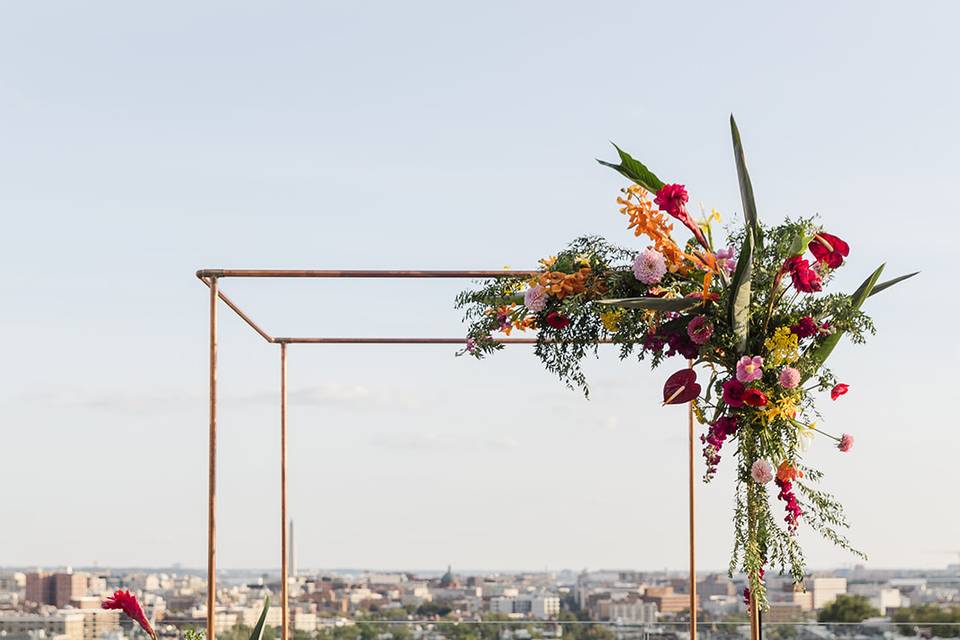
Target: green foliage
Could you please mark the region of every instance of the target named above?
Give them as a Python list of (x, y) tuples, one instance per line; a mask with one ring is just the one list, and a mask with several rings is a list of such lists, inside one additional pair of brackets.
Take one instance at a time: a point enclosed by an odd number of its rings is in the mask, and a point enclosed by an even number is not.
[(748, 226), (745, 231), (737, 265), (731, 281), (728, 308), (729, 306), (729, 319), (735, 339), (736, 352), (739, 356), (745, 352), (749, 335), (749, 329), (751, 314), (751, 283), (754, 252), (754, 234)]
[(925, 604), (913, 607), (901, 608), (896, 611), (893, 616), (893, 622), (902, 623), (899, 628), (902, 634), (909, 635), (915, 635), (917, 626), (921, 627), (927, 624), (936, 623), (937, 627), (933, 627), (933, 635), (937, 637), (960, 637), (960, 606), (942, 606), (934, 604)]
[(821, 610), (818, 616), (820, 622), (860, 623), (868, 618), (879, 616), (880, 612), (872, 606), (864, 596), (856, 595), (838, 595), (836, 600)]
[(614, 169), (629, 179), (643, 187), (648, 191), (655, 193), (663, 187), (664, 183), (643, 164), (635, 159), (615, 144), (613, 144), (621, 160), (620, 164), (614, 164), (597, 159), (597, 163)]

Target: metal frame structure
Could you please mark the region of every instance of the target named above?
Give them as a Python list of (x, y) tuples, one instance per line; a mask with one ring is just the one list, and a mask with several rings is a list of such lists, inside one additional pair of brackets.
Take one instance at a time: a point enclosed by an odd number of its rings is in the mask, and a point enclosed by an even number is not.
[[(222, 302), (268, 343), (280, 345), (280, 425), (281, 457), (280, 461), (281, 543), (281, 574), (282, 640), (289, 640), (287, 505), (287, 347), (292, 344), (448, 345), (465, 343), (465, 338), (421, 337), (275, 337), (264, 330), (220, 289), (220, 280), (225, 278), (392, 279), (485, 279), (511, 277), (533, 277), (539, 271), (493, 270), (457, 271), (453, 270), (302, 270), (254, 269), (201, 269), (195, 274), (209, 289), (209, 410), (207, 576), (207, 603), (206, 640), (216, 640), (216, 506), (218, 303)], [(688, 411), (689, 495), (689, 554), (690, 640), (697, 640), (695, 551), (694, 492), (694, 456), (695, 448), (692, 406)], [(505, 337), (496, 340), (504, 344), (537, 344), (537, 338)]]

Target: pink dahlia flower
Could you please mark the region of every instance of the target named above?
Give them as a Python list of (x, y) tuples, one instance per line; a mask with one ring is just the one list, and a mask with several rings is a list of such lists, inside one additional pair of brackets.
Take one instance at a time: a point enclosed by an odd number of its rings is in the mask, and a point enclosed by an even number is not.
[(751, 476), (753, 480), (761, 484), (769, 483), (774, 477), (773, 469), (770, 463), (762, 458), (754, 462), (751, 467)]
[(636, 278), (640, 281), (646, 284), (651, 285), (659, 283), (667, 271), (665, 259), (663, 255), (654, 249), (646, 249), (637, 256), (634, 262), (633, 271)]
[(524, 294), (524, 306), (529, 310), (536, 313), (542, 311), (546, 305), (547, 293), (545, 288), (540, 285), (534, 285), (526, 290)]
[(763, 358), (760, 356), (744, 356), (737, 362), (736, 369), (736, 377), (739, 382), (746, 383), (760, 379), (762, 375)]
[(780, 371), (779, 381), (782, 388), (791, 389), (797, 387), (800, 382), (800, 373), (795, 367), (786, 366)]

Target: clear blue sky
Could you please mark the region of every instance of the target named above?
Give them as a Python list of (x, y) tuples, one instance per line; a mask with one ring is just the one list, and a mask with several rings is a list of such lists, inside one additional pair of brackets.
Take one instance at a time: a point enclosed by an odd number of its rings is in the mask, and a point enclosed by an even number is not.
[[(614, 202), (622, 180), (592, 159), (611, 156), (613, 139), (731, 221), (740, 209), (726, 117), (734, 111), (740, 123), (763, 219), (819, 212), (829, 230), (851, 241), (852, 254), (836, 285), (849, 290), (883, 260), (892, 275), (921, 268), (923, 276), (869, 301), (880, 334), (865, 347), (842, 346), (831, 363), (852, 391), (838, 403), (823, 402), (825, 429), (854, 433), (857, 446), (846, 456), (819, 440), (808, 455), (849, 509), (855, 541), (871, 555), (870, 566), (941, 566), (955, 560), (960, 523), (956, 502), (956, 318), (957, 175), (960, 164), (957, 3), (814, 3), (795, 8), (771, 3), (361, 3), (95, 3), (8, 3), (0, 12), (0, 243), (3, 348), (0, 387), (2, 517), (0, 564), (203, 564), (205, 556), (206, 426), (206, 296), (192, 273), (200, 267), (527, 268), (585, 232), (632, 244)], [(657, 406), (664, 372), (619, 363), (611, 350), (590, 367), (593, 401), (564, 390), (523, 347), (481, 363), (452, 358), (453, 348), (300, 348), (291, 350), (290, 500), (301, 566), (540, 568), (685, 566), (684, 412)], [(222, 377), (220, 557), (223, 566), (273, 566), (279, 562), (277, 353), (230, 315), (222, 322)], [(463, 334), (452, 300), (460, 282), (230, 282), (224, 287), (274, 334)], [(715, 483), (700, 490), (701, 567), (724, 567), (730, 545), (731, 471), (728, 456)], [(814, 568), (850, 563), (853, 559), (803, 533)]]

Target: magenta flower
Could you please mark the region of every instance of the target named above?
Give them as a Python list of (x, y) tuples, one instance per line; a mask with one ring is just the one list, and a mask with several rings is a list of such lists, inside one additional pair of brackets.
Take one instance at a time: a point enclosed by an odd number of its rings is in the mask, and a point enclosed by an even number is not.
[(664, 211), (684, 224), (694, 235), (702, 246), (709, 250), (710, 246), (698, 224), (688, 214), (686, 207), (689, 197), (685, 186), (680, 184), (666, 184), (657, 191), (654, 200), (660, 210)]
[(736, 377), (739, 382), (746, 383), (760, 379), (762, 375), (763, 358), (760, 356), (743, 356), (738, 362), (736, 366)]
[(723, 402), (732, 408), (738, 408), (743, 406), (743, 399), (746, 389), (744, 385), (733, 377), (722, 384), (723, 391), (722, 396)]
[(535, 285), (532, 287), (528, 288), (524, 294), (524, 306), (529, 310), (536, 313), (537, 312), (543, 311), (546, 305), (547, 293), (545, 288), (540, 285)]
[(700, 315), (693, 318), (687, 325), (687, 331), (688, 335), (693, 342), (698, 345), (702, 345), (706, 343), (712, 335), (714, 330), (712, 323), (704, 316)]
[(795, 368), (787, 366), (780, 371), (779, 381), (782, 388), (791, 389), (797, 387), (800, 382), (800, 372)]
[(838, 444), (838, 448), (841, 452), (845, 452), (849, 451), (852, 447), (854, 440), (853, 436), (849, 434), (842, 434)]
[(659, 283), (667, 271), (666, 263), (663, 255), (654, 249), (646, 249), (637, 256), (634, 262), (633, 271), (636, 278), (640, 281), (646, 284), (651, 285)]
[(761, 484), (769, 483), (774, 477), (772, 466), (769, 462), (763, 459), (759, 459), (754, 462), (751, 467), (751, 476), (753, 480)]

